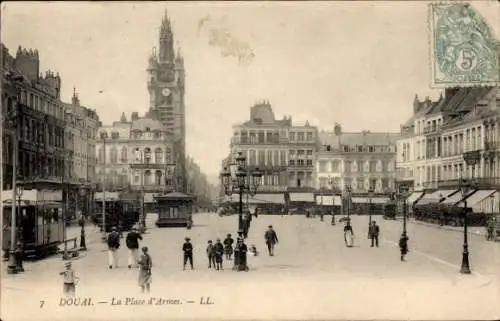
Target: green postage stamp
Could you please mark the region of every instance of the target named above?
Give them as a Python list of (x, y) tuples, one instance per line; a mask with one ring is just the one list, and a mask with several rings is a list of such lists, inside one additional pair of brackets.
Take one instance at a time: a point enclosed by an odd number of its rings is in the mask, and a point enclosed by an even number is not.
[(435, 3), (429, 5), (429, 14), (432, 87), (475, 86), (479, 85), (488, 86), (500, 85), (499, 67), (500, 47), (499, 42), (495, 37), (493, 31), (488, 25), (485, 20), (471, 5), (466, 3), (440, 4)]

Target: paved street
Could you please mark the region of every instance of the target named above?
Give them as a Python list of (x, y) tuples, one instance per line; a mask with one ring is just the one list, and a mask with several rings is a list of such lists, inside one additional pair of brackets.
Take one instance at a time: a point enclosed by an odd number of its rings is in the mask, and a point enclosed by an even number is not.
[[(353, 225), (356, 236), (356, 248), (345, 248), (343, 241), (342, 223), (330, 227), (330, 217), (326, 216), (324, 222), (299, 216), (261, 216), (254, 220), (247, 244), (255, 244), (262, 254), (257, 257), (249, 257), (250, 272), (233, 272), (225, 261), (226, 270), (219, 272), (207, 269), (205, 250), (207, 240), (233, 233), (238, 219), (234, 216), (222, 218), (212, 214), (197, 214), (192, 231), (181, 228), (151, 228), (145, 236), (144, 244), (149, 246), (154, 261), (152, 296), (178, 300), (183, 304), (119, 306), (111, 306), (112, 298), (141, 297), (137, 285), (137, 271), (126, 269), (126, 249), (123, 241), (120, 253), (120, 268), (108, 271), (105, 247), (94, 234), (95, 241), (89, 243), (90, 250), (74, 261), (74, 267), (81, 278), (77, 291), (80, 297), (92, 296), (94, 307), (58, 307), (62, 286), (58, 272), (63, 270), (63, 262), (57, 257), (26, 265), (26, 273), (18, 276), (6, 276), (2, 283), (2, 319), (15, 320), (32, 318), (52, 320), (89, 319), (95, 320), (123, 318), (127, 316), (172, 318), (191, 320), (195, 318), (231, 319), (242, 318), (275, 319), (280, 318), (393, 319), (488, 319), (500, 317), (500, 278), (499, 259), (500, 243), (486, 242), (483, 236), (470, 236), (471, 263), (474, 274), (465, 276), (460, 274), (462, 234), (455, 232), (412, 223), (408, 224), (410, 251), (407, 262), (401, 263), (396, 245), (402, 226), (400, 221), (385, 221), (380, 217), (375, 217), (381, 228), (381, 248), (370, 248), (367, 236), (368, 217), (353, 216)], [(185, 236), (190, 236), (195, 246), (195, 271), (182, 271), (181, 244)], [(263, 234), (268, 224), (274, 225), (280, 240), (274, 257), (266, 256)], [(22, 317), (18, 308), (14, 319), (12, 307), (17, 307), (21, 301), (25, 307)], [(214, 305), (200, 305), (200, 298), (209, 296)], [(40, 309), (40, 300), (46, 301)]]

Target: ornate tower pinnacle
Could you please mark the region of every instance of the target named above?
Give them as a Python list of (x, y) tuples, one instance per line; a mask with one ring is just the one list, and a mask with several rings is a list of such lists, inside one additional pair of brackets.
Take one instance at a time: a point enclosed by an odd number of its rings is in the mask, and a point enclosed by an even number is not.
[(159, 58), (160, 62), (173, 62), (175, 58), (173, 39), (173, 35), (170, 21), (168, 17), (167, 10), (165, 10), (165, 14), (163, 18), (160, 30), (159, 45)]

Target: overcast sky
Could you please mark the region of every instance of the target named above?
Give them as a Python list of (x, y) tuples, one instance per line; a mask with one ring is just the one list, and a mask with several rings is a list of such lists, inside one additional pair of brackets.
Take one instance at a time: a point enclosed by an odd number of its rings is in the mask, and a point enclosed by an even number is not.
[[(63, 100), (69, 101), (75, 86), (84, 105), (97, 110), (102, 121), (107, 124), (119, 119), (122, 111), (129, 117), (132, 111), (147, 112), (149, 99), (146, 84), (146, 70), (148, 57), (154, 46), (158, 46), (158, 35), (162, 17), (166, 8), (172, 22), (175, 38), (184, 53), (186, 73), (187, 149), (208, 175), (217, 176), (222, 158), (227, 155), (232, 124), (249, 119), (249, 108), (256, 100), (269, 99), (278, 118), (291, 114), (296, 122), (309, 122), (323, 129), (331, 129), (336, 121), (346, 130), (398, 131), (400, 125), (411, 115), (413, 95), (439, 97), (439, 91), (430, 88), (427, 6), (425, 2), (374, 2), (187, 3), (132, 3), (87, 3), (83, 2), (21, 3), (2, 3), (2, 40), (14, 56), (18, 45), (39, 49), (42, 71), (50, 69), (61, 73)], [(498, 3), (474, 1), (473, 5), (487, 20), (498, 37), (499, 31), (499, 8)], [(234, 45), (230, 48), (219, 47), (211, 37), (211, 30), (219, 30), (217, 34), (228, 33)]]

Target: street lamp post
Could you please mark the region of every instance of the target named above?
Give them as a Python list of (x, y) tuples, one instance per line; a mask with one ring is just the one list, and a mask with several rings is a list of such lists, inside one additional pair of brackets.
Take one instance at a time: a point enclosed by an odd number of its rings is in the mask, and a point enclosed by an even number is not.
[(404, 257), (406, 254), (408, 250), (408, 246), (407, 225), (407, 209), (408, 187), (406, 186), (401, 186), (400, 188), (400, 192), (399, 194), (403, 201), (403, 229), (402, 234), (400, 239), (401, 241), (400, 245), (401, 255), (401, 261), (404, 261)]
[[(19, 233), (15, 252), (17, 268), (18, 273), (19, 272), (24, 272), (23, 264), (23, 260), (24, 252), (22, 242), (22, 225), (19, 229)], [(17, 200), (18, 206), (17, 211), (19, 215), (18, 216), (21, 220), (22, 216), (22, 196), (24, 191), (23, 186), (18, 184), (16, 187), (16, 193), (18, 198)]]
[(467, 212), (467, 201), (466, 197), (467, 197), (471, 187), (469, 182), (464, 179), (460, 179), (459, 188), (462, 194), (462, 198), (464, 199), (464, 207), (463, 211), (464, 221), (464, 230), (463, 249), (462, 262), (461, 266), (460, 273), (465, 274), (470, 274), (471, 272), (469, 259), (468, 242), (468, 226), (467, 217), (468, 219)]
[[(82, 250), (86, 250), (86, 244), (85, 225), (85, 219), (82, 211), (82, 213), (80, 216), (81, 231), (80, 248)], [(80, 196), (84, 197), (85, 195), (85, 187), (83, 186), (81, 186), (78, 192), (77, 197), (76, 207), (78, 208), (78, 196)]]
[(24, 78), (25, 77), (8, 74), (7, 78), (14, 83), (16, 91), (16, 104), (13, 112), (8, 119), (12, 121), (13, 127), (13, 133), (12, 138), (13, 142), (12, 171), (12, 196), (11, 219), (11, 241), (9, 253), (8, 274), (15, 274), (19, 272), (16, 257), (16, 250), (17, 244), (16, 240), (17, 232), (17, 210), (16, 206), (17, 180), (17, 165), (19, 137), (19, 123), (17, 119), (19, 112), (21, 101), (21, 97), (19, 84), (23, 82)]
[(146, 228), (145, 219), (144, 199), (145, 195), (144, 186), (144, 167), (143, 169), (144, 163), (144, 153), (138, 148), (134, 149), (140, 156), (140, 161), (141, 167), (140, 165), (141, 179), (141, 216), (139, 225), (140, 227), (140, 233), (144, 233)]
[(350, 208), (352, 193), (352, 189), (350, 185), (346, 185), (345, 187), (345, 191), (347, 195), (347, 217), (349, 221), (350, 219)]
[[(463, 179), (460, 179), (459, 184), (459, 189), (461, 190), (462, 196), (464, 200), (464, 208), (463, 212), (464, 220), (464, 232), (463, 251), (462, 262), (461, 266), (460, 273), (465, 274), (470, 274), (471, 272), (469, 259), (468, 242), (468, 225), (467, 204), (467, 200), (466, 198), (471, 188), (471, 183)], [(471, 182), (474, 178), (475, 165), (479, 162), (481, 155), (479, 149), (474, 151), (469, 151), (464, 153), (463, 158), (467, 166), (472, 166)]]
[(333, 192), (333, 179), (330, 177), (328, 177), (328, 183), (332, 192), (332, 209), (331, 213), (332, 217), (331, 225), (336, 225), (335, 218), (335, 196)]
[[(372, 206), (372, 202), (374, 191), (372, 187), (370, 187), (369, 191), (368, 189), (369, 206), (369, 217), (368, 228), (369, 230), (371, 225), (372, 219), (372, 210), (373, 212)], [(369, 236), (369, 231), (368, 234)]]
[(245, 192), (251, 195), (255, 195), (261, 179), (262, 174), (258, 168), (251, 170), (245, 166), (246, 162), (246, 158), (239, 151), (235, 159), (236, 163), (230, 165), (234, 171), (232, 171), (226, 166), (220, 175), (222, 183), (226, 195), (232, 196), (233, 192), (237, 192), (239, 195), (239, 205), (238, 228), (238, 234), (243, 230), (243, 220), (242, 216), (243, 212), (243, 195)]
[(103, 169), (103, 175), (101, 176), (102, 194), (102, 239), (105, 243), (106, 239), (106, 189), (105, 185), (106, 161), (106, 141), (108, 137), (108, 136), (107, 132), (101, 132), (100, 135), (101, 140), (102, 138), (103, 146), (103, 160), (102, 158), (103, 164), (102, 163)]

